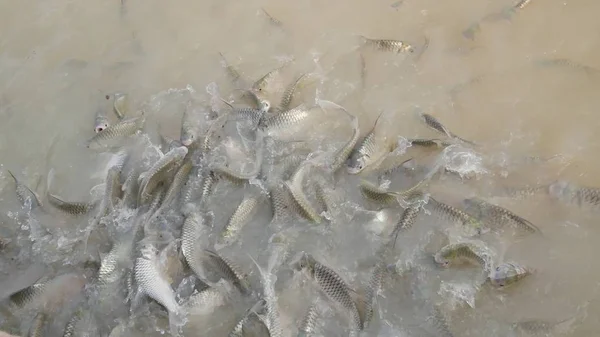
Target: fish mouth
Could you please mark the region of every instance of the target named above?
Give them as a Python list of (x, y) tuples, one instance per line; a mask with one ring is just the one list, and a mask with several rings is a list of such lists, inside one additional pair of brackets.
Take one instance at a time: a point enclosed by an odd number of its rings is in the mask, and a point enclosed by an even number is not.
[(179, 142), (181, 142), (181, 144), (187, 147), (191, 145), (192, 145), (193, 142), (192, 139), (183, 139)]
[(347, 172), (348, 174), (352, 174), (352, 175), (360, 173), (362, 170), (362, 169), (354, 167), (347, 167)]

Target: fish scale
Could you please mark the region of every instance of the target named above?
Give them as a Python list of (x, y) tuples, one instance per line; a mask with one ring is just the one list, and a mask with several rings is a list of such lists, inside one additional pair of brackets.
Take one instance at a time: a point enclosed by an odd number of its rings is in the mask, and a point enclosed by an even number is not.
[(238, 266), (226, 258), (213, 251), (204, 248), (204, 252), (209, 260), (222, 277), (224, 279), (230, 282), (243, 294), (248, 294), (250, 290), (247, 278), (245, 274), (240, 271)]
[(600, 189), (596, 188), (581, 186), (564, 181), (557, 181), (550, 185), (548, 189), (550, 196), (563, 202), (579, 206), (580, 207), (588, 207), (596, 210), (600, 209)]
[(258, 204), (259, 205), (261, 198), (257, 196), (248, 196), (243, 199), (234, 212), (227, 223), (222, 232), (220, 237), (224, 243), (229, 244), (235, 239), (243, 228), (250, 220), (250, 219), (257, 209)]
[(264, 118), (261, 122), (261, 126), (266, 129), (269, 133), (275, 131), (287, 128), (292, 126), (306, 119), (309, 115), (309, 109), (304, 104), (300, 104), (300, 105), (290, 110), (285, 111), (270, 117)]
[(55, 195), (47, 191), (47, 200), (51, 205), (68, 214), (77, 216), (78, 215), (82, 215), (87, 213), (93, 208), (93, 204), (88, 203), (86, 202), (82, 202), (66, 201)]
[(406, 52), (413, 53), (415, 49), (411, 45), (405, 42), (399, 40), (383, 39), (373, 39), (361, 36), (365, 44), (374, 48), (381, 51), (386, 51), (396, 53)]
[(505, 262), (496, 267), (496, 269), (491, 273), (489, 278), (491, 282), (494, 286), (501, 287), (505, 287), (515, 283), (530, 275), (531, 274), (531, 270), (514, 262)]
[(163, 181), (167, 172), (179, 165), (188, 152), (188, 148), (183, 146), (170, 151), (166, 154), (153, 165), (148, 171), (144, 173), (138, 178), (140, 185), (140, 190), (138, 200), (142, 203), (148, 200), (149, 197), (159, 183)]
[(444, 203), (438, 201), (431, 197), (429, 197), (429, 201), (426, 206), (433, 213), (442, 220), (449, 221), (450, 223), (457, 224), (461, 226), (466, 230), (468, 234), (473, 234), (477, 235), (481, 233), (483, 226), (481, 222), (465, 212), (459, 209)]
[(316, 304), (311, 304), (307, 310), (298, 328), (298, 332), (297, 337), (308, 337), (312, 336), (315, 332), (315, 328), (319, 313)]
[(504, 208), (487, 202), (478, 198), (469, 198), (464, 200), (466, 207), (466, 211), (496, 230), (502, 229), (503, 227), (508, 226), (529, 233), (541, 233), (540, 229), (529, 221), (519, 216)]
[(40, 337), (44, 336), (44, 332), (47, 320), (48, 320), (48, 316), (49, 315), (44, 312), (39, 312), (34, 318), (28, 332), (28, 337)]
[(292, 101), (294, 95), (301, 82), (306, 76), (308, 74), (303, 74), (299, 76), (292, 82), (292, 83), (288, 85), (283, 94), (279, 105), (279, 109), (280, 111), (284, 111), (288, 109)]
[(327, 297), (335, 303), (339, 304), (351, 318), (351, 328), (357, 330), (362, 330), (363, 328), (361, 317), (356, 304), (351, 295), (351, 290), (338, 274), (328, 267), (318, 262), (311, 256), (307, 254), (305, 256), (306, 264), (305, 268), (308, 268), (310, 275)]
[(19, 181), (13, 173), (9, 170), (6, 170), (12, 178), (15, 184), (15, 189), (18, 199), (23, 205), (27, 204), (28, 199), (31, 204), (31, 208), (41, 207), (41, 203), (39, 200), (38, 196), (28, 187), (24, 184)]
[(206, 273), (203, 265), (202, 246), (200, 239), (208, 236), (210, 228), (205, 225), (204, 215), (194, 211), (188, 214), (184, 221), (181, 233), (181, 250), (187, 264), (197, 277), (202, 280), (206, 280)]
[(91, 149), (97, 149), (105, 147), (111, 147), (121, 145), (121, 142), (126, 138), (134, 134), (143, 127), (145, 120), (143, 116), (140, 116), (120, 121), (119, 123), (111, 125), (105, 129), (99, 132), (87, 142), (87, 147)]
[(10, 296), (10, 301), (16, 306), (21, 308), (27, 305), (33, 301), (37, 296), (44, 294), (47, 288), (47, 283), (43, 282), (44, 283), (37, 283), (30, 286)]

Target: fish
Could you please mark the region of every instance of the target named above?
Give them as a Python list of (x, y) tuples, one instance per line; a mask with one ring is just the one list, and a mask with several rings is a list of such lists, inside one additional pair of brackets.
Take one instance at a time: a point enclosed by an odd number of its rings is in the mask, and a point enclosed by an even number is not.
[(84, 202), (66, 201), (55, 195), (47, 191), (47, 199), (49, 204), (62, 211), (68, 214), (76, 216), (82, 215), (86, 214), (93, 209), (95, 205), (89, 202)]
[(283, 64), (267, 73), (259, 79), (253, 83), (252, 88), (252, 90), (259, 92), (261, 92), (265, 91), (268, 86), (273, 80), (276, 75), (286, 66), (290, 63), (291, 63), (291, 59), (290, 61), (284, 62)]
[[(264, 156), (263, 155), (264, 150), (262, 144), (257, 147), (255, 154), (255, 160), (254, 167), (252, 171), (246, 173), (238, 172), (232, 169), (226, 164), (218, 164), (210, 165), (210, 168), (213, 172), (218, 173), (228, 178), (234, 182), (241, 183), (253, 179), (258, 176), (261, 172), (262, 164)], [(262, 135), (257, 134), (258, 140)], [(259, 131), (257, 132), (261, 134), (263, 132)], [(260, 144), (260, 140), (256, 141)]]
[(292, 211), (301, 212), (297, 204), (292, 198), (290, 194), (288, 189), (283, 182), (280, 181), (271, 185), (269, 188), (269, 198), (271, 203), (272, 213), (272, 217), (271, 224), (280, 223), (288, 219)]
[(511, 227), (525, 233), (541, 233), (540, 229), (529, 221), (519, 216), (504, 208), (487, 202), (479, 198), (469, 198), (462, 200), (466, 207), (465, 206), (465, 211), (488, 225), (494, 230), (499, 230), (506, 226)]
[(240, 268), (228, 259), (221, 256), (217, 253), (213, 251), (208, 249), (204, 249), (204, 253), (205, 253), (210, 264), (218, 271), (222, 278), (227, 280), (233, 284), (240, 292), (245, 295), (250, 293), (251, 290), (249, 286), (249, 283), (245, 274), (238, 269)]
[(128, 109), (128, 98), (127, 94), (126, 94), (118, 92), (113, 94), (114, 99), (113, 102), (113, 110), (117, 117), (121, 120), (127, 115)]
[(441, 220), (447, 221), (451, 223), (459, 226), (464, 230), (465, 234), (472, 236), (479, 235), (483, 232), (484, 226), (483, 222), (463, 211), (450, 205), (438, 201), (432, 197), (429, 197), (429, 201), (427, 204), (427, 208)]
[(149, 197), (160, 182), (164, 181), (168, 172), (178, 167), (184, 158), (188, 153), (188, 148), (184, 146), (174, 149), (166, 154), (155, 163), (152, 166), (149, 170), (141, 174), (138, 178), (140, 186), (138, 201), (140, 203), (147, 201)]
[(318, 176), (315, 180), (315, 192), (316, 198), (321, 208), (325, 211), (329, 213), (329, 217), (331, 217), (333, 211), (336, 207), (337, 203), (336, 197), (335, 199), (334, 196), (335, 191), (333, 187), (328, 186), (324, 178)]
[(102, 131), (107, 128), (110, 124), (107, 114), (105, 110), (101, 108), (99, 108), (96, 113), (95, 115), (94, 124), (94, 129), (95, 133), (98, 133)]
[(265, 305), (264, 300), (259, 300), (250, 308), (243, 314), (241, 319), (236, 324), (232, 330), (228, 335), (228, 337), (243, 337), (244, 335), (243, 327), (247, 323), (249, 319), (251, 314), (255, 313), (258, 311), (262, 310)]
[(204, 281), (207, 280), (207, 273), (204, 264), (203, 248), (205, 248), (208, 244), (206, 240), (211, 229), (206, 225), (205, 214), (195, 211), (191, 211), (186, 215), (181, 232), (181, 251), (187, 264), (197, 277)]
[(353, 291), (335, 271), (319, 262), (310, 254), (303, 252), (297, 262), (293, 264), (293, 268), (300, 271), (307, 271), (312, 280), (318, 285), (320, 289), (330, 300), (338, 305), (343, 309), (350, 319), (351, 329), (355, 331), (359, 331), (363, 329), (363, 323), (357, 306), (352, 296)]
[(269, 331), (269, 335), (272, 337), (283, 337), (283, 332), (281, 325), (279, 314), (278, 300), (275, 289), (275, 284), (278, 278), (272, 272), (272, 270), (263, 270), (257, 262), (248, 253), (248, 255), (257, 267), (259, 272), (263, 289), (263, 299), (265, 303), (266, 315), (266, 325)]
[(600, 209), (600, 188), (580, 186), (575, 184), (564, 181), (556, 181), (549, 186), (548, 189), (549, 195), (555, 199), (568, 204), (572, 204), (577, 206), (596, 210)]
[(199, 203), (200, 207), (204, 207), (206, 205), (208, 198), (211, 194), (213, 190), (215, 184), (218, 180), (218, 179), (215, 172), (211, 170), (205, 173), (202, 185), (201, 192), (199, 199)]
[(119, 146), (122, 144), (125, 139), (135, 134), (139, 130), (143, 128), (145, 121), (144, 115), (123, 120), (116, 124), (111, 125), (97, 134), (89, 140), (87, 142), (87, 148), (94, 150)]
[(477, 265), (483, 268), (484, 271), (490, 271), (492, 264), (492, 257), (489, 249), (482, 245), (469, 242), (461, 242), (459, 243), (449, 244), (440, 249), (434, 256), (435, 262), (440, 266), (445, 268), (458, 265), (465, 264)]
[(376, 129), (383, 114), (382, 112), (378, 117), (373, 127), (355, 149), (351, 153), (347, 163), (347, 172), (350, 174), (357, 174), (361, 172), (369, 166), (378, 164), (384, 157), (388, 153), (392, 151), (395, 146), (387, 137), (381, 137), (376, 133)]
[(403, 41), (398, 40), (384, 39), (376, 39), (368, 38), (364, 36), (360, 36), (363, 44), (366, 46), (368, 46), (380, 51), (385, 51), (395, 53), (397, 54), (406, 52), (410, 53), (414, 53), (415, 49), (409, 44)]
[(373, 319), (375, 307), (377, 302), (377, 296), (381, 288), (382, 284), (383, 276), (386, 270), (386, 266), (383, 260), (377, 262), (371, 273), (369, 281), (366, 287), (365, 292), (364, 301), (365, 305), (363, 321), (364, 328), (367, 328)]
[(105, 179), (105, 189), (103, 197), (100, 204), (99, 211), (96, 218), (99, 218), (108, 214), (112, 213), (114, 209), (116, 204), (122, 193), (120, 182), (120, 178), (121, 168), (118, 166), (112, 166), (108, 171), (107, 175)]
[(15, 189), (17, 197), (23, 206), (30, 205), (31, 209), (37, 208), (42, 206), (42, 205), (36, 193), (31, 190), (28, 186), (20, 182), (13, 173), (9, 169), (7, 171), (13, 180), (15, 184)]
[(301, 82), (306, 78), (308, 74), (304, 73), (297, 77), (293, 82), (288, 85), (283, 93), (278, 107), (279, 111), (284, 111), (288, 110), (291, 103), (293, 99), (295, 93), (298, 88), (301, 87)]
[(188, 106), (183, 113), (181, 129), (180, 134), (180, 143), (184, 146), (188, 147), (198, 140), (200, 128), (199, 118), (198, 114), (194, 111)]
[(359, 184), (359, 187), (362, 195), (369, 200), (385, 205), (397, 204), (399, 195), (397, 192), (393, 192), (379, 186), (369, 181), (362, 179)]
[(312, 303), (309, 307), (304, 315), (302, 320), (298, 328), (298, 332), (297, 337), (308, 337), (313, 336), (319, 314), (318, 309), (316, 303)]
[(440, 305), (433, 305), (432, 311), (432, 315), (427, 319), (430, 323), (437, 332), (438, 334), (435, 336), (444, 337), (454, 337), (454, 334), (452, 333), (447, 321), (446, 316), (442, 310)]
[(216, 308), (224, 305), (228, 302), (227, 290), (225, 285), (219, 284), (219, 286), (206, 288), (190, 296), (184, 304), (187, 309), (187, 312), (194, 315), (207, 314), (211, 312)]
[(298, 206), (297, 210), (301, 210), (300, 214), (307, 219), (318, 224), (323, 220), (311, 204), (303, 189), (303, 183), (304, 179), (307, 174), (311, 164), (308, 160), (300, 166), (289, 180), (284, 181), (284, 185)]
[(39, 282), (30, 286), (15, 293), (10, 296), (10, 302), (19, 308), (22, 308), (32, 302), (35, 298), (44, 294), (47, 288), (47, 282)]
[(152, 243), (143, 243), (139, 251), (139, 255), (136, 259), (134, 265), (134, 276), (140, 292), (150, 297), (164, 307), (169, 312), (169, 322), (173, 335), (177, 335), (175, 332), (177, 327), (182, 325), (185, 322), (184, 313), (176, 299), (175, 294), (168, 281), (164, 278), (163, 274), (159, 269), (158, 262), (158, 250), (154, 247)]
[(184, 160), (184, 161), (180, 167), (177, 170), (171, 181), (160, 206), (155, 213), (154, 217), (158, 216), (162, 210), (170, 206), (182, 189), (182, 187), (188, 179), (193, 166), (191, 160)]
[(280, 27), (280, 29), (283, 25), (281, 21), (275, 18), (271, 15), (262, 7), (261, 6), (261, 10), (263, 13), (268, 19), (271, 24), (277, 27)]
[(491, 284), (497, 287), (506, 287), (517, 282), (526, 277), (532, 274), (532, 269), (523, 266), (514, 262), (506, 262), (497, 266), (494, 271), (490, 274), (489, 279)]
[(71, 337), (75, 336), (75, 329), (77, 324), (81, 319), (82, 312), (78, 311), (73, 314), (73, 315), (67, 322), (65, 325), (63, 332), (63, 337)]
[(532, 0), (521, 0), (513, 6), (513, 8), (521, 10), (525, 8), (526, 6), (530, 4)]
[(328, 105), (332, 105), (343, 111), (349, 117), (351, 121), (351, 125), (353, 129), (353, 134), (350, 138), (333, 156), (333, 160), (329, 168), (330, 172), (334, 173), (338, 171), (345, 164), (357, 143), (359, 139), (360, 135), (360, 131), (358, 118), (354, 115), (350, 114), (345, 108), (334, 103), (329, 101), (319, 100), (319, 106), (326, 102)]
[(224, 55), (220, 52), (219, 53), (221, 60), (221, 64), (225, 69), (227, 74), (230, 78), (230, 80), (234, 83), (236, 83), (242, 79), (242, 77), (238, 70), (233, 66), (229, 64)]
[(243, 199), (229, 219), (226, 225), (220, 234), (219, 240), (221, 244), (228, 245), (232, 244), (233, 242), (239, 235), (244, 226), (250, 221), (252, 216), (256, 212), (263, 197), (248, 195)]
[(468, 144), (473, 145), (477, 145), (470, 141), (464, 139), (458, 136), (451, 132), (437, 119), (431, 115), (426, 113), (420, 113), (421, 117), (425, 124), (434, 130), (446, 135), (447, 137), (452, 139), (456, 139)]
[(34, 318), (32, 323), (28, 332), (28, 337), (41, 337), (45, 335), (44, 331), (48, 318), (48, 314), (44, 312), (39, 312)]
[(411, 205), (406, 208), (402, 214), (402, 215), (398, 222), (395, 226), (390, 236), (391, 238), (393, 235), (393, 240), (392, 247), (395, 247), (398, 235), (402, 231), (410, 229), (414, 224), (421, 210), (421, 206), (417, 204), (418, 205)]
[(266, 130), (269, 135), (277, 131), (291, 127), (304, 120), (308, 117), (311, 109), (304, 104), (301, 104), (294, 108), (269, 117), (261, 120), (259, 127)]
[(456, 144), (452, 142), (439, 139), (408, 139), (412, 146), (429, 147), (443, 148)]

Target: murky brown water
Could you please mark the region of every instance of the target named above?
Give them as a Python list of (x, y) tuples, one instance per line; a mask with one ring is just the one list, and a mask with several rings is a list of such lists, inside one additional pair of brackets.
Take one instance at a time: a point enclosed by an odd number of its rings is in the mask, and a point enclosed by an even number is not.
[[(475, 191), (492, 195), (498, 183), (513, 186), (547, 183), (559, 178), (590, 186), (600, 186), (595, 170), (600, 167), (596, 154), (598, 150), (600, 65), (600, 23), (597, 19), (600, 4), (594, 0), (534, 1), (505, 20), (491, 15), (511, 6), (513, 1), (393, 1), (203, 1), (166, 1), (138, 0), (90, 2), (22, 0), (0, 2), (0, 150), (3, 226), (1, 235), (16, 233), (10, 213), (17, 209), (6, 168), (15, 171), (32, 187), (53, 167), (58, 175), (53, 188), (73, 199), (85, 196), (102, 178), (98, 173), (98, 154), (85, 149), (84, 142), (93, 135), (94, 111), (109, 103), (103, 96), (118, 91), (128, 93), (134, 107), (155, 103), (168, 88), (184, 89), (189, 85), (201, 96), (210, 82), (216, 82), (222, 95), (227, 96), (232, 88), (221, 63), (219, 51), (249, 78), (257, 78), (291, 58), (295, 63), (273, 89), (280, 90), (298, 72), (315, 72), (324, 76), (322, 83), (303, 89), (302, 100), (316, 96), (342, 104), (360, 117), (361, 130), (366, 134), (380, 113), (385, 112), (384, 132), (409, 138), (435, 135), (415, 117), (415, 106), (438, 117), (452, 132), (484, 146), (478, 150), (487, 164), (504, 155), (508, 158), (563, 156), (546, 163), (486, 166), (487, 172), (468, 182), (443, 181), (434, 187), (442, 200), (452, 203)], [(522, 200), (498, 198), (492, 200), (537, 224), (545, 237), (501, 244), (505, 260), (515, 260), (534, 267), (538, 273), (515, 287), (502, 291), (481, 290), (473, 308), (457, 310), (451, 324), (457, 336), (502, 336), (502, 323), (528, 319), (559, 321), (580, 314), (568, 336), (590, 336), (600, 330), (598, 292), (600, 274), (595, 261), (600, 233), (598, 216), (541, 196)], [(365, 81), (363, 89), (357, 35), (405, 40), (417, 48), (413, 55), (364, 51)], [(386, 309), (380, 335), (398, 335), (413, 305), (396, 292), (389, 292), (384, 300)], [(177, 138), (181, 111), (167, 104), (151, 115), (150, 130), (160, 123), (162, 132)], [(70, 220), (47, 222), (48, 226), (68, 232)], [(462, 33), (475, 22), (482, 22), (471, 40)], [(323, 132), (343, 124), (337, 119), (325, 119)], [(271, 24), (261, 8), (282, 22), (281, 28)], [(453, 277), (441, 275), (442, 281), (451, 282)], [(570, 62), (542, 62), (564, 58)]]

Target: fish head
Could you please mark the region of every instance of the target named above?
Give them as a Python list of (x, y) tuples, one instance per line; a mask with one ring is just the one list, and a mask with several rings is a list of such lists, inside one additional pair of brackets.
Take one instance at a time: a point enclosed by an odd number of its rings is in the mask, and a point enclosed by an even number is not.
[(183, 131), (180, 138), (180, 141), (182, 145), (188, 147), (192, 145), (195, 141), (197, 137), (196, 138), (196, 133), (192, 130), (187, 128), (183, 130)]
[(96, 124), (94, 129), (95, 133), (98, 133), (104, 130), (109, 126), (108, 122), (104, 122)]
[(264, 113), (266, 113), (270, 111), (271, 107), (271, 105), (269, 101), (264, 99), (260, 99), (258, 105), (260, 111)]
[(353, 152), (353, 153), (349, 158), (347, 162), (347, 172), (350, 174), (357, 174), (364, 170), (366, 166), (367, 158), (368, 157), (358, 152)]
[(560, 200), (560, 199), (564, 199), (569, 198), (569, 194), (570, 195), (573, 188), (572, 187), (568, 182), (559, 180), (551, 184), (548, 188), (548, 193), (553, 197)]
[(443, 254), (439, 254), (439, 253), (434, 256), (434, 260), (435, 262), (439, 267), (446, 268), (450, 267), (451, 263), (452, 256), (452, 252), (451, 252)]

